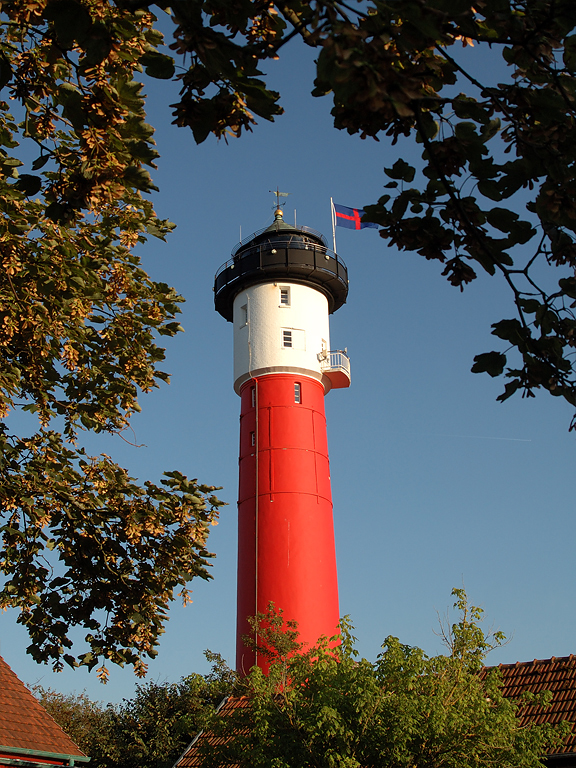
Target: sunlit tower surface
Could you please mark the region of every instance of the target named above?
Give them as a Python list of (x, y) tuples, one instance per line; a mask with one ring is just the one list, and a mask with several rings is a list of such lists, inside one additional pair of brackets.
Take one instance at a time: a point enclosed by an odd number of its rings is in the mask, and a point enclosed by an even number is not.
[(350, 386), (350, 367), (346, 352), (330, 350), (329, 316), (345, 303), (348, 291), (347, 268), (319, 233), (306, 227), (287, 225), (278, 204), (273, 224), (237, 245), (231, 257), (215, 274), (215, 308), (234, 327), (234, 389), (241, 398), (238, 514), (237, 671), (246, 673), (254, 663), (266, 669), (266, 660), (244, 644), (242, 637), (251, 633), (247, 618), (267, 609), (270, 602), (283, 611), (284, 619), (297, 621), (301, 641), (310, 646), (321, 636), (334, 636), (339, 618), (338, 591), (324, 397), (332, 389)]

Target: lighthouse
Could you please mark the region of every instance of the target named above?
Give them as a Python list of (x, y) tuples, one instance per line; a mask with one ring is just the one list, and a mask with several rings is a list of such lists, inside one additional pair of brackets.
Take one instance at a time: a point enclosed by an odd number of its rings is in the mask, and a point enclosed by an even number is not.
[(247, 618), (266, 611), (270, 602), (283, 612), (284, 619), (297, 621), (300, 641), (309, 647), (321, 637), (335, 635), (339, 619), (338, 590), (324, 396), (332, 389), (350, 386), (350, 363), (345, 351), (330, 349), (329, 316), (345, 303), (348, 291), (347, 268), (320, 233), (303, 226), (292, 226), (283, 220), (282, 208), (277, 204), (273, 223), (235, 246), (231, 259), (220, 267), (214, 281), (215, 309), (234, 326), (234, 389), (241, 399), (239, 467), (237, 621), (236, 669), (245, 674), (255, 663), (266, 669), (266, 661), (241, 638), (251, 633)]

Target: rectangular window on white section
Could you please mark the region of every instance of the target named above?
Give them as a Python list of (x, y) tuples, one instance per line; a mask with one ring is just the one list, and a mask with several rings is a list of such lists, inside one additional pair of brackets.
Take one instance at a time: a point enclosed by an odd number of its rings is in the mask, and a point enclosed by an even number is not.
[(305, 331), (302, 329), (282, 329), (282, 346), (286, 348), (292, 348), (299, 351), (306, 351), (306, 340)]
[(280, 306), (286, 307), (290, 305), (290, 287), (280, 287)]
[(295, 381), (294, 386), (294, 397), (295, 403), (299, 404), (302, 402), (301, 397), (301, 383)]
[(247, 305), (243, 305), (240, 309), (240, 326), (244, 326), (247, 325), (248, 321), (248, 310)]

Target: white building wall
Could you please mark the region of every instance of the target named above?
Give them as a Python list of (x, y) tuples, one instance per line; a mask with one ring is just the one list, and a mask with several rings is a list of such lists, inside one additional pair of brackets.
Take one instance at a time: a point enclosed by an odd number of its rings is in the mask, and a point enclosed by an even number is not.
[(234, 341), (234, 386), (237, 393), (246, 379), (276, 372), (294, 372), (324, 381), (328, 390), (329, 384), (321, 372), (321, 365), (318, 354), (330, 349), (328, 301), (322, 293), (314, 288), (285, 281), (276, 283), (264, 283), (248, 287), (235, 297), (233, 311)]

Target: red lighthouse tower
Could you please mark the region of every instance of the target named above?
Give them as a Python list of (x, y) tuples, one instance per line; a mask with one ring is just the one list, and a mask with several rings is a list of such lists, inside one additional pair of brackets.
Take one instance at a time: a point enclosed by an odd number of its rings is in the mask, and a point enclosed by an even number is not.
[(287, 225), (278, 206), (273, 224), (236, 246), (231, 259), (220, 268), (215, 279), (215, 305), (218, 312), (234, 325), (234, 389), (241, 398), (238, 513), (239, 517), (237, 629), (237, 670), (244, 673), (254, 664), (266, 665), (252, 649), (245, 647), (241, 637), (250, 633), (247, 617), (266, 610), (271, 601), (282, 610), (286, 620), (297, 620), (301, 641), (311, 646), (321, 635), (334, 635), (339, 619), (338, 595), (324, 396), (331, 389), (350, 385), (349, 359), (343, 351), (330, 351), (329, 315), (344, 304), (348, 290), (347, 270), (341, 259), (329, 249), (323, 235), (307, 228)]

